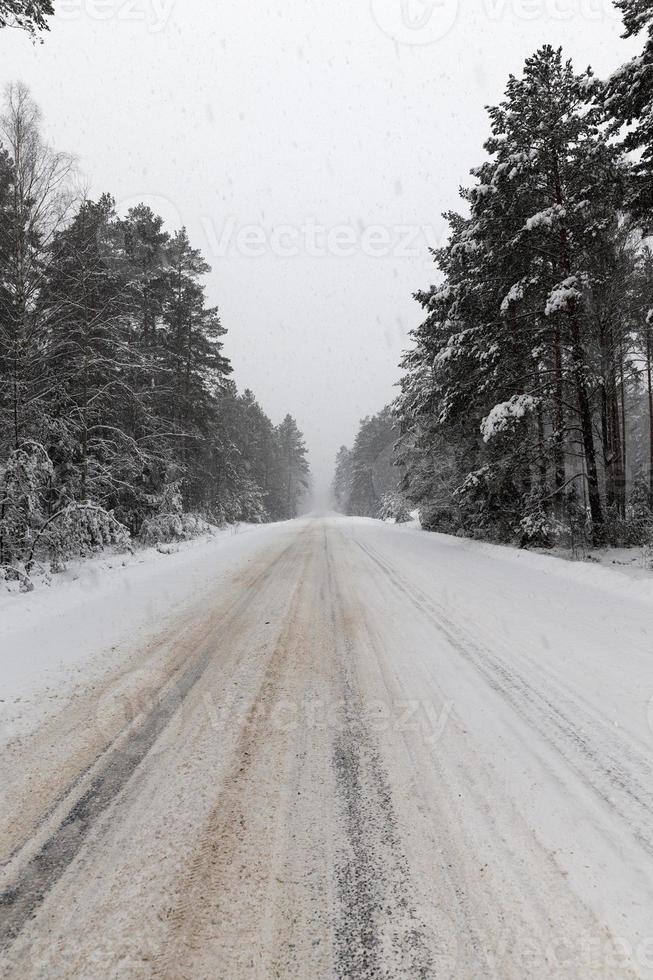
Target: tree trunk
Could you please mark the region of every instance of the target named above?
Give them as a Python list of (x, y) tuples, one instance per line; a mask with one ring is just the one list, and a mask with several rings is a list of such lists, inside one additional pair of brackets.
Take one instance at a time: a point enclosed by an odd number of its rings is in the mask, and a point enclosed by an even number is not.
[[(538, 464), (540, 495), (542, 499), (548, 497), (547, 474), (547, 465), (545, 445), (545, 428), (544, 417), (541, 402), (538, 402), (537, 413), (538, 447)], [(548, 510), (548, 504), (545, 509)]]
[(651, 365), (651, 359), (653, 356), (653, 344), (651, 336), (651, 324), (649, 323), (646, 330), (646, 374), (648, 382), (648, 424), (649, 446), (649, 465), (648, 488), (649, 506), (653, 511), (653, 368)]
[(564, 505), (562, 493), (566, 480), (566, 473), (564, 449), (564, 415), (563, 392), (563, 368), (561, 332), (558, 318), (556, 318), (554, 332), (554, 367), (555, 389), (554, 444), (554, 485), (556, 506), (558, 515), (562, 516)]
[(599, 328), (599, 339), (601, 354), (602, 377), (601, 396), (601, 430), (603, 459), (605, 471), (606, 503), (608, 510), (616, 505), (615, 464), (615, 452), (611, 394), (613, 385), (612, 376), (611, 354), (609, 342), (609, 332), (605, 330), (602, 322)]
[(572, 309), (570, 313), (572, 340), (573, 373), (579, 412), (584, 451), (587, 469), (587, 487), (592, 527), (592, 541), (595, 548), (604, 544), (604, 517), (601, 499), (594, 442), (592, 413), (585, 375), (584, 352), (580, 342), (580, 334), (576, 311)]
[(611, 422), (611, 429), (613, 433), (614, 453), (614, 480), (616, 503), (618, 512), (625, 517), (626, 503), (626, 484), (624, 464), (625, 452), (624, 441), (622, 437), (622, 425), (625, 418), (623, 408), (620, 416), (619, 400), (617, 387), (616, 374), (613, 369), (611, 381), (610, 400)]
[(87, 501), (88, 487), (88, 412), (89, 390), (89, 378), (88, 374), (90, 330), (89, 317), (89, 304), (86, 286), (85, 271), (82, 271), (83, 296), (84, 308), (84, 337), (82, 379), (82, 409), (81, 413), (82, 423), (82, 429), (80, 442), (81, 460), (81, 479), (80, 496), (82, 504)]
[(625, 394), (625, 378), (624, 361), (623, 338), (620, 343), (620, 367), (621, 383), (620, 388), (621, 394), (621, 398), (622, 452), (623, 487), (624, 507), (625, 514), (626, 487), (627, 475), (627, 464), (628, 460), (627, 449), (626, 407)]
[[(581, 333), (576, 302), (571, 300), (568, 310), (570, 325), (574, 382), (576, 390), (587, 471), (587, 487), (592, 525), (592, 536), (594, 547), (603, 544), (604, 534), (604, 518), (601, 500), (593, 434), (593, 423), (591, 407), (585, 376), (585, 363), (584, 352), (581, 341)], [(560, 231), (560, 266), (566, 278), (572, 275), (572, 263), (567, 229), (562, 225)], [(557, 154), (553, 152), (552, 169), (556, 201), (561, 206), (565, 206)]]
[(606, 506), (615, 508), (622, 517), (625, 513), (625, 487), (623, 445), (621, 425), (616, 363), (617, 347), (611, 326), (604, 330), (601, 325), (600, 338), (602, 365), (601, 422), (606, 488)]

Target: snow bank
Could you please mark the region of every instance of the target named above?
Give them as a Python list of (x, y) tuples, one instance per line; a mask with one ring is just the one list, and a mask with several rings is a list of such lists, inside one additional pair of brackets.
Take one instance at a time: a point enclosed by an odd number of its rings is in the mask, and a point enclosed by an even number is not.
[(50, 707), (61, 707), (61, 700), (73, 691), (83, 671), (85, 680), (106, 667), (108, 657), (117, 660), (161, 632), (167, 623), (202, 601), (219, 586), (220, 580), (248, 560), (276, 536), (285, 531), (278, 525), (244, 525), (218, 531), (208, 539), (197, 539), (171, 548), (168, 554), (153, 548), (137, 551), (132, 555), (107, 555), (70, 564), (67, 571), (53, 577), (50, 588), (40, 583), (33, 593), (0, 592), (0, 736), (6, 737), (26, 730), (42, 718), (48, 701), (56, 702)]
[[(541, 573), (559, 579), (637, 601), (653, 602), (653, 572), (643, 566), (642, 559), (643, 549), (638, 547), (592, 551), (589, 561), (574, 559), (569, 551), (556, 550), (544, 552), (519, 549), (513, 546), (496, 544), (434, 532), (424, 531), (418, 521), (394, 527), (396, 533), (417, 534), (424, 540), (424, 557), (428, 558), (428, 549), (433, 548), (433, 561), (442, 546), (459, 554), (474, 554)], [(372, 525), (381, 523), (370, 519), (356, 519)]]

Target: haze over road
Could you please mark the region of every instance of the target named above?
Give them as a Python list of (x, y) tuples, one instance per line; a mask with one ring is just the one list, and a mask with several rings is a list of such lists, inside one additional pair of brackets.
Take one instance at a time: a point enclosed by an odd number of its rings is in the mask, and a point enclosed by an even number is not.
[(611, 572), (395, 527), (328, 516), (311, 518), (250, 533), (240, 550), (235, 538), (232, 567), (215, 581), (211, 600), (184, 612), (148, 641), (128, 666), (117, 651), (100, 682), (96, 679), (33, 731), (10, 738), (0, 749), (7, 790), (1, 804), (0, 957), (7, 978), (356, 978), (653, 976), (653, 788), (649, 715), (653, 599), (642, 586)]

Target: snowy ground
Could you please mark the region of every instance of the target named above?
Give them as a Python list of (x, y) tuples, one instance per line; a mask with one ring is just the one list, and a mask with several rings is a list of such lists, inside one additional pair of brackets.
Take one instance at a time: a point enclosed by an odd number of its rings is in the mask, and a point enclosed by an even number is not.
[(550, 552), (543, 551), (542, 554), (548, 555), (577, 563), (595, 564), (608, 567), (626, 574), (633, 579), (646, 580), (653, 580), (653, 549), (639, 546), (633, 546), (625, 548), (609, 548), (588, 550), (585, 554), (574, 553), (569, 549), (557, 548)]
[(276, 525), (264, 527), (241, 525), (214, 532), (213, 536), (176, 545), (136, 550), (133, 554), (106, 554), (93, 559), (69, 563), (65, 572), (37, 581), (34, 593), (0, 591), (0, 741), (23, 732), (43, 720), (44, 713), (61, 708), (61, 701), (74, 695), (79, 684), (88, 685), (89, 679), (135, 654), (168, 622), (177, 619), (184, 611), (191, 614), (213, 597), (217, 581), (254, 556), (268, 539), (277, 537)]
[(9, 679), (1, 760), (7, 790), (0, 804), (1, 873), (0, 952), (7, 977), (333, 978), (528, 977), (653, 977), (653, 670), (653, 576), (526, 553), (372, 522), (328, 517), (219, 537), (169, 558), (148, 556), (128, 567), (33, 594), (0, 601), (2, 671)]

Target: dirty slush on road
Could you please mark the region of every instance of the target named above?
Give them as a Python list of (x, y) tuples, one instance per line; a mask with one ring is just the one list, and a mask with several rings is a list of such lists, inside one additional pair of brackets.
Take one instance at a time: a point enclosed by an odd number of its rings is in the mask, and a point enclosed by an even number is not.
[[(375, 524), (327, 517), (281, 525), (218, 580), (214, 591), (126, 661), (113, 654), (103, 680), (85, 689), (40, 728), (0, 746), (9, 791), (1, 801), (0, 959), (6, 980), (63, 980), (68, 978), (349, 980), (496, 977), (503, 979), (649, 976), (638, 958), (650, 907), (650, 762), (636, 735), (588, 700), (585, 669), (570, 673), (566, 633), (544, 657), (534, 641), (516, 646), (491, 596), (493, 580), (531, 605), (510, 614), (512, 624), (527, 616), (529, 634), (550, 629), (548, 610), (567, 580), (543, 573), (530, 600), (524, 593), (520, 568), (493, 555), (475, 554), (473, 564), (464, 545), (434, 541)], [(574, 596), (576, 617), (593, 617), (602, 594), (587, 590)], [(599, 669), (617, 687), (609, 636)], [(646, 657), (644, 633), (630, 631), (632, 661)], [(575, 847), (580, 820), (584, 829), (583, 853)]]
[[(85, 787), (76, 797), (77, 780), (52, 806), (56, 817), (69, 799), (75, 801), (54, 827), (48, 814), (6, 864), (0, 907), (0, 942), (8, 978), (117, 975), (189, 978), (206, 976), (351, 977), (434, 977), (439, 944), (413, 904), (413, 887), (380, 745), (367, 724), (354, 659), (365, 624), (351, 592), (344, 598), (324, 528), (309, 527), (249, 579), (245, 596), (212, 617), (209, 630), (143, 716), (136, 718), (80, 777)], [(131, 874), (130, 892), (121, 911), (115, 908), (115, 888), (103, 895), (93, 891), (88, 868), (110, 862), (116, 836), (128, 839), (142, 769), (168, 784), (178, 781), (177, 794), (187, 811), (183, 863), (158, 897), (148, 890), (146, 874), (139, 889), (140, 855), (134, 849), (121, 869), (106, 868), (106, 875)], [(214, 758), (221, 745), (228, 758), (215, 770), (215, 783), (204, 772), (201, 807), (192, 815), (193, 787), (178, 744), (169, 751), (151, 752), (176, 713), (175, 742), (209, 746)], [(138, 895), (144, 903), (141, 925), (131, 918), (129, 906)], [(95, 936), (86, 930), (107, 919), (121, 920), (113, 928)], [(51, 832), (38, 847), (35, 841), (46, 826)], [(257, 626), (250, 634), (246, 627), (247, 615)], [(140, 953), (133, 933), (144, 936)], [(268, 632), (261, 640), (261, 615)], [(273, 622), (282, 619), (272, 641)]]

